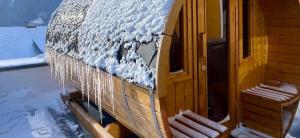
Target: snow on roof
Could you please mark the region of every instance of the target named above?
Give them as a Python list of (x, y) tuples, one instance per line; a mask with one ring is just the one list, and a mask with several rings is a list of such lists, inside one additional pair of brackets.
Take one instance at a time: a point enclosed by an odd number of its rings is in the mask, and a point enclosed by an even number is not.
[[(24, 27), (0, 27), (0, 56), (0, 60), (13, 59), (20, 58), (33, 57), (39, 54), (41, 54), (41, 51), (44, 52), (45, 37), (46, 33), (47, 27), (26, 28)], [(37, 47), (34, 46), (36, 45)]]
[(131, 82), (154, 88), (156, 55), (159, 44), (158, 43), (164, 30), (167, 17), (173, 4), (173, 0), (98, 0), (94, 1), (86, 0), (65, 0), (57, 10), (53, 17), (49, 27), (47, 45), (48, 48), (62, 54), (68, 55), (89, 65), (108, 72), (112, 74), (126, 79)]

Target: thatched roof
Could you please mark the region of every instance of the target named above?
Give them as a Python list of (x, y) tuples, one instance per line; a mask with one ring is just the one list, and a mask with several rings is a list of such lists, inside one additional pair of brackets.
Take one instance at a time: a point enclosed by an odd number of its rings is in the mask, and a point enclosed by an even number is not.
[(57, 52), (71, 57), (86, 64), (100, 69), (138, 84), (153, 88), (155, 79), (156, 55), (161, 37), (165, 27), (166, 19), (174, 0), (64, 0), (53, 16), (48, 28), (47, 41), (47, 46), (48, 50), (53, 50)]

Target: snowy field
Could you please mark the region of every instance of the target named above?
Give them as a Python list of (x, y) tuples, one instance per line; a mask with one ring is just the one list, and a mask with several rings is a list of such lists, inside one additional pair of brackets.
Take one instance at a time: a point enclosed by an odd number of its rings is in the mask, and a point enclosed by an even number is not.
[(67, 111), (68, 111), (61, 102), (59, 94), (63, 89), (59, 86), (55, 80), (51, 79), (49, 67), (38, 67), (28, 69), (0, 72), (0, 137), (7, 138), (47, 138), (82, 137), (83, 135), (80, 128)]
[(289, 134), (292, 136), (288, 138), (296, 137), (294, 138), (300, 138), (300, 106), (299, 106), (294, 120), (290, 130), (289, 129)]
[(23, 58), (34, 57), (40, 54), (44, 53), (44, 47), (47, 28), (46, 26), (43, 26), (35, 28), (15, 27), (0, 27), (0, 56), (0, 60), (14, 59)]

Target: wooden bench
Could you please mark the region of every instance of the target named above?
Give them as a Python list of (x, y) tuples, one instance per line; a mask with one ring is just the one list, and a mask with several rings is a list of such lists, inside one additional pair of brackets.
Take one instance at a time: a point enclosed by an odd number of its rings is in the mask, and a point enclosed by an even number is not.
[(173, 136), (177, 138), (191, 138), (189, 137), (196, 138), (206, 138), (210, 137), (211, 138), (228, 137), (228, 132), (229, 132), (228, 128), (215, 122), (208, 119), (192, 112), (188, 110), (183, 112), (182, 112), (175, 116), (168, 119), (171, 131)]
[(262, 84), (258, 86), (242, 91), (241, 96), (241, 117), (243, 124), (249, 127), (260, 131), (270, 135), (274, 137), (284, 137), (289, 129), (294, 118), (295, 113), (297, 109), (299, 101), (299, 94), (296, 87), (292, 85), (286, 83), (279, 86), (273, 86)]

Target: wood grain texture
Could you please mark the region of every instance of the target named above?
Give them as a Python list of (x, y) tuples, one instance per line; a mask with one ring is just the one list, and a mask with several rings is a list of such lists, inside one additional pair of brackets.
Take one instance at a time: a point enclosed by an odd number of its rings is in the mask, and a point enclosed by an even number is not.
[[(249, 58), (245, 59), (243, 59), (242, 51), (243, 49), (242, 45), (240, 45), (240, 55), (239, 76), (239, 91), (249, 88), (263, 82), (267, 63), (268, 50), (268, 46), (267, 31), (265, 27), (265, 19), (262, 11), (260, 5), (257, 0), (251, 0), (250, 13), (249, 17), (250, 19), (250, 45), (251, 53)], [(242, 39), (242, 36), (239, 36), (240, 39)]]
[(266, 26), (268, 34), (268, 39), (269, 47), (268, 54), (269, 52), (268, 64), (267, 66), (268, 72), (266, 75), (268, 79), (273, 79), (296, 84), (299, 85), (300, 79), (299, 73), (300, 71), (300, 36), (300, 14), (299, 1), (295, 0), (272, 0), (274, 1), (266, 0), (259, 0), (266, 22)]
[[(172, 116), (176, 114), (181, 110), (189, 109), (195, 112), (195, 105), (198, 103), (194, 103), (198, 97), (194, 97), (197, 95), (197, 85), (195, 85), (198, 79), (194, 69), (197, 58), (194, 54), (196, 53), (195, 48), (197, 52), (197, 47), (194, 47), (195, 43), (194, 43), (194, 29), (195, 25), (193, 20), (196, 10), (193, 10), (193, 1), (188, 0), (184, 0), (183, 4), (181, 8), (182, 15), (181, 20), (182, 18), (182, 26), (179, 26), (183, 31), (182, 35), (183, 39), (183, 52), (182, 50), (183, 56), (184, 66), (182, 71), (178, 72), (169, 72), (169, 57), (165, 57), (166, 63), (167, 64), (164, 69), (166, 74), (165, 73), (166, 79), (166, 103), (167, 115)], [(168, 53), (171, 51), (164, 51)]]

